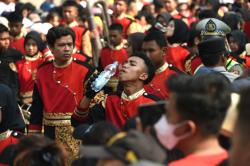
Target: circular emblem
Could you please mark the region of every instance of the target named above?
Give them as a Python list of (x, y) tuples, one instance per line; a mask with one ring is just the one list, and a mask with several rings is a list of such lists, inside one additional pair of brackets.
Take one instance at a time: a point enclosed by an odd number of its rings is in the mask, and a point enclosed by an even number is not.
[(215, 23), (213, 23), (215, 22), (210, 19), (207, 23), (206, 22), (205, 28), (207, 32), (214, 32), (216, 29), (217, 28)]

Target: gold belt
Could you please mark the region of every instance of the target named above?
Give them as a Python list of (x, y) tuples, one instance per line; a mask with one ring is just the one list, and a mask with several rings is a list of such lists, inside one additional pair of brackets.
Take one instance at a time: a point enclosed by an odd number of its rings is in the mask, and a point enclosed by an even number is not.
[(72, 113), (44, 113), (43, 120), (43, 124), (49, 126), (70, 126), (71, 124), (71, 117)]

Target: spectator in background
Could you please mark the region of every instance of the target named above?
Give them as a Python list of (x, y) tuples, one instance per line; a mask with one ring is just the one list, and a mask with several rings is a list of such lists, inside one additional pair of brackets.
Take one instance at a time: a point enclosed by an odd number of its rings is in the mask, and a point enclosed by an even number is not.
[(11, 38), (10, 43), (10, 47), (13, 48), (14, 48), (21, 52), (23, 55), (27, 53), (25, 51), (24, 48), (24, 37), (25, 35), (23, 31), (22, 32), (23, 24), (23, 15), (22, 17), (21, 13), (16, 12), (13, 12), (8, 15), (8, 18)]
[(10, 36), (8, 28), (6, 27), (2, 24), (0, 24), (0, 62), (1, 60), (0, 67), (0, 83), (2, 83), (10, 87), (13, 93), (13, 94), (16, 98), (16, 100), (19, 100), (19, 96), (18, 92), (19, 90), (18, 77), (16, 66), (16, 64), (15, 66), (16, 61), (20, 60), (24, 57), (23, 56), (20, 52), (15, 49), (11, 48), (9, 48), (10, 42)]
[[(100, 63), (99, 68), (101, 72), (106, 66), (113, 63), (116, 61), (121, 65), (128, 59), (128, 55), (125, 48), (124, 43), (123, 35), (122, 34), (123, 28), (121, 24), (112, 24), (109, 28), (109, 35), (110, 41), (109, 46), (102, 49), (100, 53)], [(118, 69), (116, 73), (114, 76), (109, 82), (108, 86), (115, 92), (117, 88), (118, 82)]]
[(59, 14), (55, 11), (50, 11), (47, 16), (46, 18), (46, 22), (50, 23), (51, 24), (55, 27), (59, 26), (60, 22), (60, 18)]
[(128, 36), (127, 44), (125, 45), (126, 49), (127, 52), (129, 56), (136, 52), (137, 51), (142, 51), (142, 46), (143, 40), (145, 36), (145, 34), (144, 33), (136, 32), (138, 33), (133, 33)]
[(185, 46), (188, 39), (189, 31), (188, 26), (181, 20), (174, 19), (169, 23), (166, 34), (168, 43), (168, 46), (166, 50), (166, 54), (165, 58), (166, 62), (171, 64), (178, 68), (180, 70), (184, 72), (185, 72), (185, 68), (184, 64), (185, 60), (190, 53), (186, 47), (187, 46)]
[(2, 152), (8, 145), (15, 144), (19, 141), (17, 140), (23, 135), (20, 133), (16, 131), (24, 131), (25, 126), (22, 115), (21, 114), (17, 104), (17, 101), (11, 90), (7, 85), (1, 84), (0, 85), (0, 136), (1, 134), (0, 141), (0, 157)]
[(181, 19), (181, 15), (180, 14), (177, 10), (177, 1), (175, 0), (163, 0), (165, 7), (166, 11), (175, 19)]
[(92, 50), (90, 38), (90, 33), (88, 29), (86, 27), (80, 26), (78, 20), (80, 16), (78, 15), (81, 14), (80, 11), (81, 6), (76, 2), (72, 0), (68, 0), (70, 1), (66, 1), (62, 4), (63, 16), (64, 25), (71, 28), (74, 32), (76, 36), (75, 41), (75, 48), (76, 48), (75, 52), (80, 53), (82, 53), (87, 55), (90, 57), (92, 57)]
[(126, 13), (128, 6), (127, 0), (115, 0), (114, 2), (113, 11), (114, 13), (112, 15), (112, 23), (118, 23), (122, 25), (123, 27), (123, 36), (126, 40), (128, 36), (128, 35), (132, 33), (138, 32), (142, 32), (142, 29), (138, 23), (136, 23), (135, 19), (127, 16)]

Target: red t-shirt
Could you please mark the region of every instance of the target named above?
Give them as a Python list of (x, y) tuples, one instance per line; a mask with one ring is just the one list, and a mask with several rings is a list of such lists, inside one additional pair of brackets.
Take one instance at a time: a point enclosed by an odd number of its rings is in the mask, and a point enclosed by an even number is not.
[(228, 158), (228, 154), (227, 151), (225, 151), (223, 152), (218, 154), (212, 155), (201, 156), (197, 155), (189, 155), (184, 158), (170, 163), (169, 166), (216, 166), (220, 164), (223, 161)]

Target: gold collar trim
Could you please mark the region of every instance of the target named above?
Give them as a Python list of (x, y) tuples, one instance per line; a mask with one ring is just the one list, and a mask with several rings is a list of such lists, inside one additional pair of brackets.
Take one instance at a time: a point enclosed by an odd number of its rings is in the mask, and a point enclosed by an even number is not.
[(121, 97), (123, 100), (127, 100), (127, 101), (136, 99), (141, 96), (146, 92), (144, 91), (146, 90), (142, 89), (137, 92), (129, 96), (126, 95), (124, 91), (122, 92)]
[(18, 35), (12, 38), (15, 40), (19, 39), (23, 37), (24, 37), (24, 32), (22, 30), (21, 33)]
[(8, 130), (0, 134), (0, 140), (6, 139), (7, 138), (11, 135), (12, 131), (10, 130)]
[(79, 25), (77, 21), (74, 21), (69, 24), (67, 25), (71, 28)]
[(39, 53), (37, 54), (32, 57), (26, 55), (25, 58), (26, 60), (30, 61), (34, 61), (38, 59), (40, 56), (41, 58), (41, 54)]
[(156, 70), (156, 74), (158, 74), (164, 71), (168, 68), (168, 63), (165, 62), (161, 67)]
[(66, 64), (62, 65), (60, 65), (60, 66), (56, 64), (55, 59), (53, 62), (54, 67), (59, 68), (64, 68), (68, 66), (72, 63), (73, 59), (72, 56), (67, 62)]
[(113, 50), (119, 50), (123, 48), (124, 48), (124, 43), (123, 41), (120, 45), (116, 46), (109, 45), (109, 47)]

